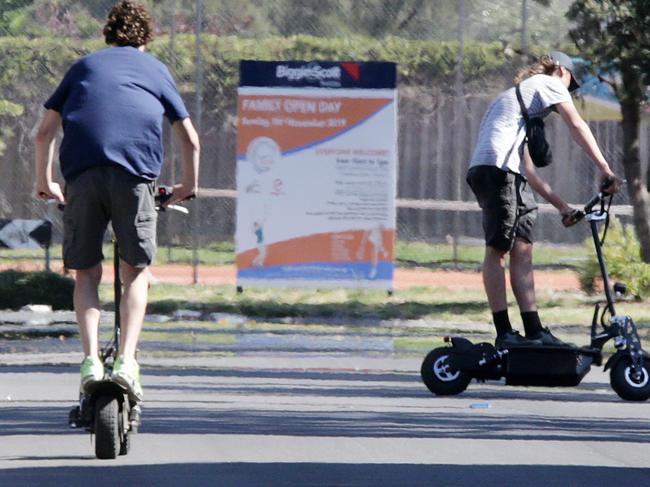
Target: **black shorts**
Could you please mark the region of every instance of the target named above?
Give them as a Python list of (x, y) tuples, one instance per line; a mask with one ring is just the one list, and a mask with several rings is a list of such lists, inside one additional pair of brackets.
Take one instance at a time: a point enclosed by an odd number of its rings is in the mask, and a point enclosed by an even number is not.
[(482, 221), (485, 237), (486, 245), (508, 252), (512, 247), (516, 238), (520, 238), (533, 244), (533, 230), (537, 215), (537, 205), (532, 191), (526, 179), (518, 174), (502, 170), (493, 166), (476, 166), (469, 169), (467, 176), (467, 181), (475, 195), (482, 210)]
[(69, 269), (86, 269), (94, 266), (103, 260), (102, 246), (107, 226), (110, 220), (118, 245), (120, 258), (132, 266), (142, 268), (151, 264), (155, 255), (156, 247), (156, 227), (157, 217), (154, 198), (154, 182), (140, 178), (116, 166), (102, 166), (85, 170), (72, 181), (66, 183), (65, 193), (66, 203), (63, 217), (64, 225), (63, 257), (65, 267)]

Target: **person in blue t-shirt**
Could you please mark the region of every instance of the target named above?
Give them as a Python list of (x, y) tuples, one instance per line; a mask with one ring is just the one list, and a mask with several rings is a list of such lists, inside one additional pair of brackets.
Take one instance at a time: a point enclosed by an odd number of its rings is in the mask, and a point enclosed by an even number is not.
[[(126, 386), (139, 399), (143, 399), (135, 353), (144, 317), (148, 293), (148, 267), (153, 260), (156, 248), (156, 214), (154, 200), (154, 183), (160, 174), (163, 157), (163, 116), (167, 117), (180, 144), (183, 170), (182, 183), (175, 186), (170, 204), (195, 196), (198, 188), (199, 139), (167, 67), (144, 50), (153, 37), (153, 23), (145, 8), (129, 0), (123, 0), (113, 6), (103, 31), (108, 47), (83, 57), (72, 65), (55, 91), (45, 104), (46, 111), (40, 123), (36, 137), (36, 190), (39, 197), (65, 202), (63, 256), (65, 268), (76, 270), (74, 304), (85, 355), (81, 368), (81, 387), (84, 391), (88, 385), (103, 378), (104, 370), (98, 355), (98, 331), (100, 314), (98, 288), (102, 273), (102, 242), (109, 220), (119, 245), (124, 292), (120, 303), (122, 338), (111, 378)], [(64, 131), (59, 153), (61, 172), (65, 180), (65, 194), (51, 176), (55, 137), (61, 125)]]

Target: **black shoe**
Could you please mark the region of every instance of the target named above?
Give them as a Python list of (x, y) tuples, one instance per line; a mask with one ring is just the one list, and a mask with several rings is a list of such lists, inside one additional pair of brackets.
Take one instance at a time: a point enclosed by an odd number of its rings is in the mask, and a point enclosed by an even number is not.
[(505, 349), (513, 347), (522, 347), (537, 346), (542, 345), (541, 341), (528, 338), (522, 336), (516, 331), (512, 330), (504, 333), (496, 337), (495, 344), (496, 349)]
[(537, 341), (546, 346), (572, 347), (575, 348), (576, 344), (564, 342), (553, 335), (548, 328), (544, 328), (539, 332), (528, 339)]

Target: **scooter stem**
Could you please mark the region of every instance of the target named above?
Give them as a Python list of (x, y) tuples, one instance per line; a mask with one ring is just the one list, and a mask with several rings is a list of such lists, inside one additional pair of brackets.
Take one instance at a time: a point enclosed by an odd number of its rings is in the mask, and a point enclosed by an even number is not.
[(615, 307), (615, 302), (610, 289), (608, 272), (607, 270), (602, 251), (602, 247), (598, 231), (596, 220), (590, 220), (590, 225), (592, 236), (603, 281), (603, 284), (607, 303), (611, 316), (616, 316)]
[(120, 337), (120, 308), (121, 294), (122, 290), (121, 286), (120, 265), (119, 252), (117, 240), (114, 240), (113, 245), (114, 257), (113, 261), (114, 273), (114, 307), (115, 311), (114, 326), (114, 332), (113, 341), (116, 353), (119, 351)]

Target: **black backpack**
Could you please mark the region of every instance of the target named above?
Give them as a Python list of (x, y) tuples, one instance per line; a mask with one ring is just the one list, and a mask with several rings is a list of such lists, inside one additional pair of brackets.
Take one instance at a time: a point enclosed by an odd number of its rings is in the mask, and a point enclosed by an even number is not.
[(529, 153), (534, 164), (538, 167), (544, 167), (552, 164), (552, 153), (551, 148), (546, 139), (545, 134), (545, 127), (543, 119), (538, 117), (530, 118), (523, 102), (519, 86), (518, 84), (516, 87), (516, 94), (526, 126), (526, 133), (525, 142), (528, 146)]

